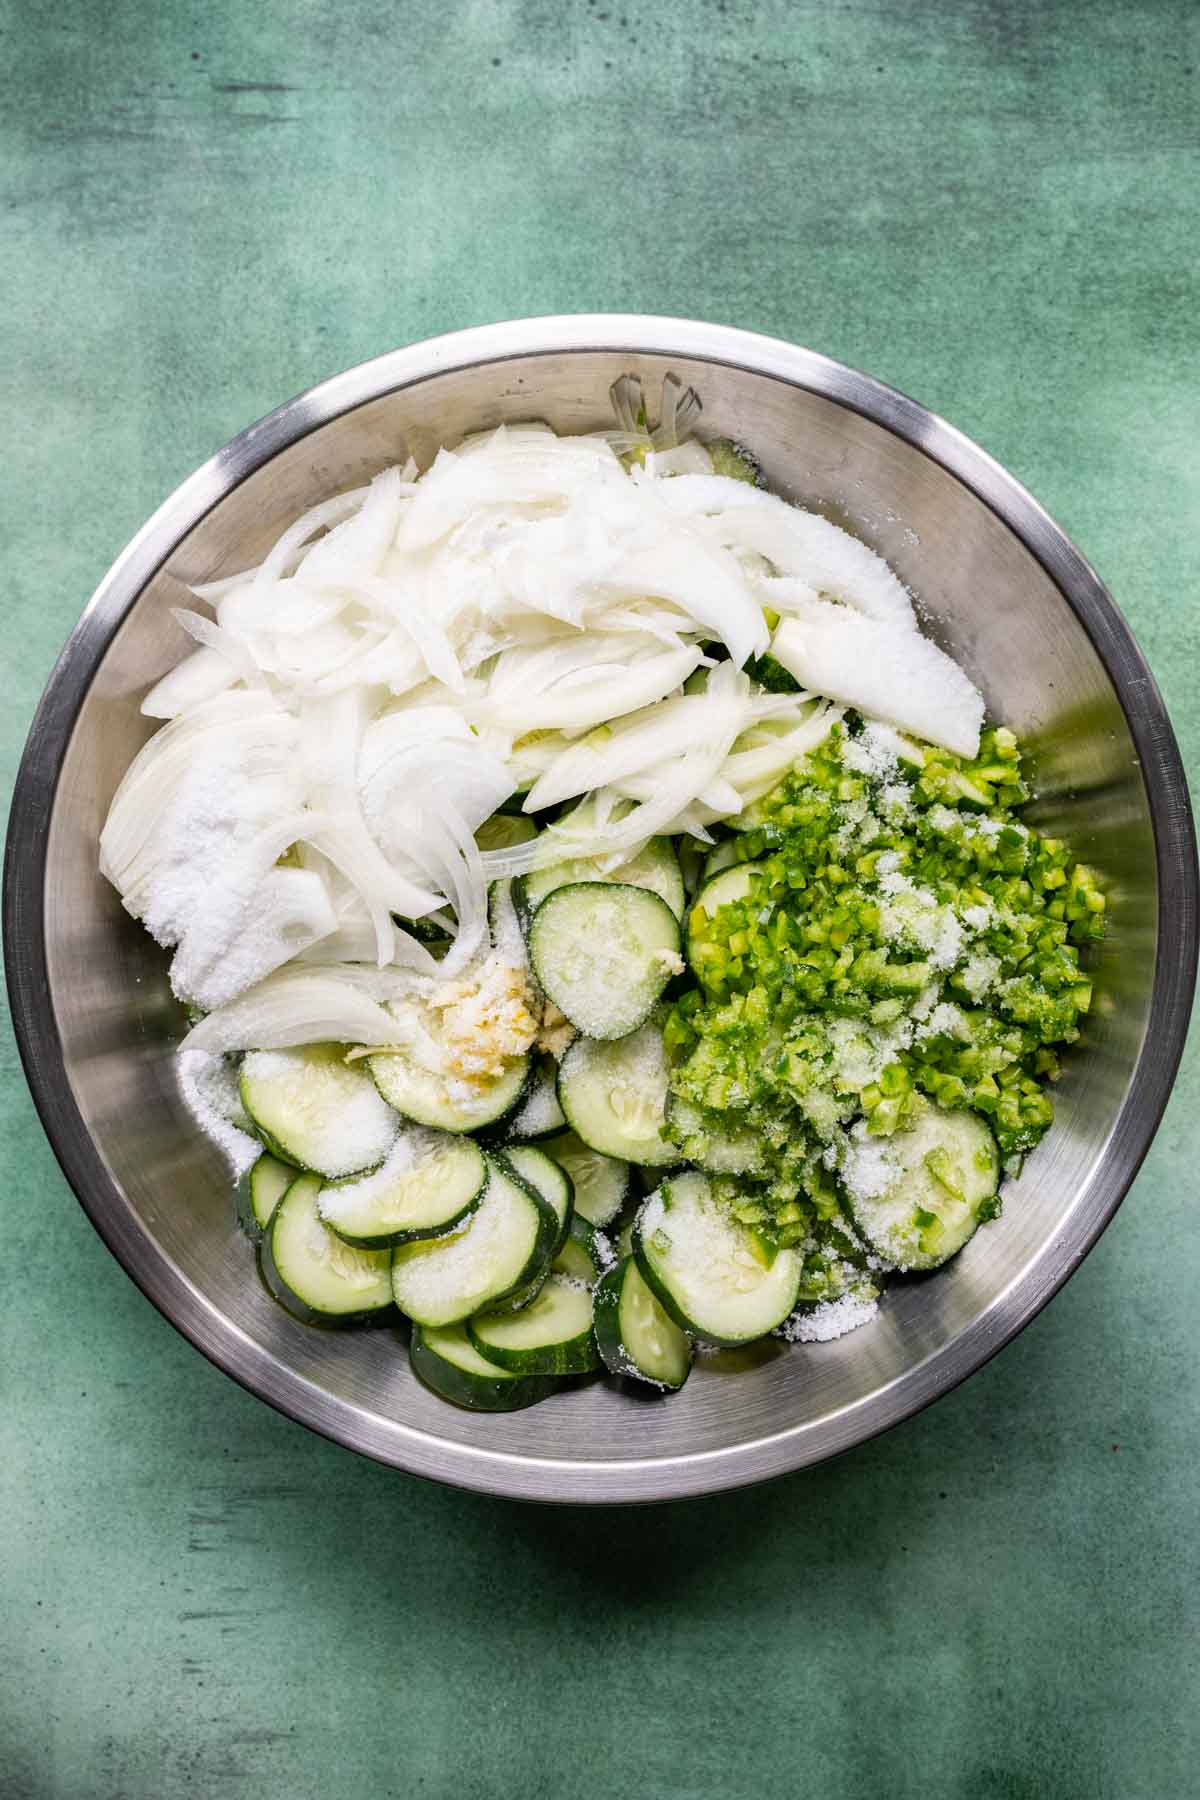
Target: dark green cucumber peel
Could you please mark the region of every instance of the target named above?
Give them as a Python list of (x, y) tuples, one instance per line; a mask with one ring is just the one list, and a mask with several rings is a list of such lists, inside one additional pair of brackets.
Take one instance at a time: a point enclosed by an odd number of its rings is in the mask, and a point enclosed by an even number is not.
[(238, 1223), (252, 1242), (257, 1244), (268, 1227), (276, 1206), (299, 1171), (265, 1150), (243, 1175), (238, 1185), (236, 1203)]
[[(677, 1391), (686, 1381), (691, 1368), (691, 1344), (688, 1335), (658, 1307), (662, 1315), (660, 1330), (677, 1341), (660, 1349), (657, 1374), (638, 1361), (627, 1335), (622, 1313), (635, 1297), (650, 1307), (659, 1306), (656, 1298), (645, 1283), (634, 1257), (630, 1255), (605, 1273), (593, 1292), (594, 1331), (600, 1355), (608, 1371), (615, 1376), (647, 1384), (662, 1392)], [(678, 1379), (670, 1379), (669, 1360), (671, 1347), (678, 1352), (675, 1372)], [(630, 1295), (629, 1286), (641, 1283), (641, 1295)]]
[(487, 1158), (483, 1157), (482, 1179), (475, 1191), (456, 1212), (437, 1223), (422, 1227), (399, 1228), (393, 1231), (374, 1235), (356, 1235), (333, 1222), (322, 1217), (322, 1223), (344, 1242), (352, 1247), (367, 1250), (393, 1249), (408, 1243), (422, 1242), (448, 1235), (462, 1227), (478, 1208), (486, 1195), (489, 1176)]
[[(554, 1256), (558, 1255), (571, 1232), (574, 1219), (574, 1185), (568, 1172), (540, 1143), (513, 1142), (503, 1151), (495, 1152), (496, 1161), (525, 1185), (534, 1188), (538, 1195), (559, 1217), (558, 1237), (554, 1247)], [(539, 1162), (548, 1166), (543, 1170), (539, 1166)]]
[[(524, 1193), (536, 1208), (537, 1226), (533, 1244), (516, 1281), (507, 1289), (486, 1299), (485, 1306), (489, 1312), (517, 1311), (529, 1303), (539, 1292), (548, 1274), (559, 1234), (559, 1219), (555, 1212), (530, 1183), (521, 1178), (510, 1166), (499, 1163), (499, 1159), (488, 1159), (497, 1161), (505, 1178)], [(417, 1246), (401, 1246), (392, 1254), (393, 1270), (404, 1259), (406, 1252)], [(464, 1312), (460, 1317), (446, 1323), (459, 1323), (468, 1315)]]
[[(354, 1311), (330, 1312), (312, 1306), (291, 1287), (280, 1272), (273, 1250), (273, 1237), (287, 1193), (275, 1208), (270, 1230), (265, 1233), (257, 1247), (257, 1264), (261, 1280), (268, 1293), (287, 1312), (301, 1323), (321, 1329), (332, 1330), (350, 1329), (393, 1322), (395, 1315), (394, 1304), (390, 1295), (385, 1303)], [(321, 1178), (302, 1173), (296, 1181), (315, 1182)], [(293, 1182), (288, 1193), (298, 1184)]]
[[(664, 1277), (656, 1268), (644, 1235), (648, 1200), (637, 1213), (631, 1236), (631, 1249), (644, 1282), (670, 1319), (696, 1341), (717, 1348), (740, 1348), (770, 1334), (794, 1308), (799, 1286), (801, 1263), (793, 1249), (775, 1249), (745, 1227), (738, 1228), (749, 1244), (755, 1242), (754, 1258), (765, 1270), (794, 1271), (795, 1279), (785, 1305), (771, 1308), (769, 1319), (751, 1330), (732, 1332), (688, 1314)], [(708, 1182), (700, 1171), (684, 1171), (678, 1178), (680, 1183)], [(670, 1187), (664, 1183), (664, 1204), (668, 1211), (672, 1203)]]
[(569, 1277), (558, 1276), (549, 1278), (537, 1296), (517, 1314), (483, 1314), (467, 1320), (467, 1335), (480, 1355), (515, 1374), (568, 1376), (586, 1374), (601, 1367), (593, 1331), (590, 1293)]
[(410, 1342), (410, 1364), (418, 1380), (439, 1398), (466, 1410), (478, 1412), (503, 1412), (519, 1410), (538, 1403), (555, 1390), (555, 1378), (538, 1375), (516, 1376), (492, 1364), (493, 1373), (465, 1366), (440, 1352), (452, 1334), (457, 1334), (469, 1351), (474, 1349), (461, 1326), (427, 1332), (414, 1324)]
[(574, 1214), (569, 1221), (568, 1230), (564, 1240), (558, 1247), (552, 1269), (556, 1272), (591, 1285), (599, 1278), (607, 1259), (597, 1229), (579, 1214)]
[(489, 1311), (496, 1312), (518, 1311), (536, 1297), (547, 1278), (560, 1235), (560, 1223), (556, 1212), (531, 1183), (512, 1171), (510, 1166), (504, 1171), (534, 1199), (541, 1216), (540, 1229), (523, 1278), (506, 1294), (502, 1294), (489, 1303)]
[[(438, 1104), (427, 1105), (410, 1089), (403, 1101), (393, 1097), (402, 1090), (389, 1070), (375, 1065), (408, 1060), (401, 1056), (382, 1052), (366, 1059), (367, 1069), (383, 1099), (403, 1118), (432, 1129), (455, 1131), (483, 1138), (484, 1133), (503, 1135), (504, 1128), (525, 1100), (534, 1076), (534, 1059), (527, 1055), (520, 1066), (520, 1086), (514, 1085), (510, 1091), (501, 1088), (501, 1104), (493, 1115), (464, 1123), (457, 1122), (444, 1111), (438, 1117)], [(417, 1075), (432, 1079), (427, 1071), (416, 1069)], [(515, 1082), (517, 1065), (509, 1073)]]

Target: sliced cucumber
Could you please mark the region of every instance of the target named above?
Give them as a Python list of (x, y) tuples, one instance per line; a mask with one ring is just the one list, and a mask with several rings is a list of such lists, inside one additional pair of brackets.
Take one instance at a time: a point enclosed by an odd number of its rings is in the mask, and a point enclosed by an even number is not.
[(370, 1170), (384, 1160), (396, 1137), (400, 1124), (361, 1065), (346, 1062), (344, 1044), (320, 1043), (296, 1048), (246, 1053), (241, 1066), (240, 1091), (245, 1107), (266, 1147), (281, 1160), (331, 1180)]
[(663, 1136), (669, 1071), (658, 1018), (654, 1017), (629, 1036), (612, 1043), (580, 1037), (569, 1047), (560, 1065), (558, 1089), (560, 1101), (572, 1131), (590, 1148), (624, 1161), (664, 1167), (678, 1161), (678, 1149)]
[(698, 890), (702, 882), (704, 864), (706, 859), (703, 846), (699, 841), (690, 837), (681, 837), (677, 844), (677, 852), (685, 893), (685, 909)]
[(726, 868), (715, 875), (702, 886), (688, 917), (687, 942), (687, 960), (700, 981), (704, 980), (706, 959), (710, 959), (718, 949), (707, 937), (707, 926), (723, 906), (745, 899), (750, 891), (754, 876), (762, 866), (758, 863), (741, 862)]
[(546, 1055), (537, 1060), (525, 1095), (507, 1123), (514, 1139), (524, 1140), (537, 1139), (563, 1132), (566, 1122), (557, 1094), (558, 1066), (553, 1057)]
[(347, 1244), (321, 1222), (316, 1203), (323, 1184), (319, 1176), (304, 1173), (292, 1181), (278, 1205), (259, 1249), (260, 1267), (266, 1287), (284, 1308), (305, 1323), (328, 1327), (350, 1326), (375, 1320), (391, 1306), (390, 1253), (357, 1249)]
[(795, 1248), (772, 1250), (748, 1229), (736, 1222), (715, 1199), (706, 1176), (688, 1171), (669, 1179), (644, 1202), (634, 1226), (633, 1247), (640, 1272), (660, 1303), (679, 1326), (709, 1344), (730, 1346), (752, 1341), (773, 1331), (795, 1308), (804, 1264)]
[(505, 849), (530, 841), (538, 835), (538, 827), (528, 815), (497, 813), (485, 821), (475, 833), (476, 846), (482, 851)]
[(924, 1107), (912, 1127), (887, 1138), (873, 1138), (857, 1126), (843, 1160), (841, 1173), (853, 1222), (870, 1247), (893, 1267), (909, 1272), (938, 1268), (961, 1250), (980, 1224), (998, 1212), (999, 1158), (993, 1133), (978, 1115), (965, 1111), (948, 1111), (930, 1104)]
[[(718, 868), (707, 880), (694, 900), (693, 911), (698, 907), (714, 919), (724, 905), (729, 905), (732, 900), (744, 900), (750, 891), (750, 882), (761, 866), (758, 862), (727, 862), (724, 868)], [(724, 847), (718, 844), (718, 850)]]
[(598, 1281), (605, 1268), (612, 1260), (606, 1242), (598, 1231), (583, 1218), (576, 1214), (570, 1219), (567, 1235), (559, 1247), (552, 1265), (552, 1271), (591, 1287)]
[(583, 1142), (572, 1130), (543, 1141), (542, 1147), (566, 1172), (572, 1183), (575, 1212), (594, 1226), (605, 1226), (618, 1215), (630, 1196), (632, 1189), (632, 1172), (628, 1162), (602, 1154)]
[(568, 1375), (585, 1373), (600, 1366), (593, 1331), (591, 1290), (560, 1274), (551, 1273), (535, 1299), (517, 1313), (474, 1316), (467, 1324), (468, 1338), (481, 1355), (516, 1374)]
[(441, 1329), (413, 1327), (410, 1345), (410, 1363), (419, 1380), (439, 1397), (469, 1410), (493, 1412), (518, 1410), (543, 1400), (557, 1385), (553, 1379), (540, 1376), (519, 1376), (489, 1361), (474, 1347), (461, 1324)]
[(596, 859), (579, 858), (551, 863), (531, 871), (516, 883), (517, 906), (530, 917), (548, 896), (563, 886), (604, 881), (643, 888), (657, 894), (680, 920), (683, 914), (685, 902), (684, 883), (675, 851), (670, 839), (656, 838), (649, 841), (639, 853), (610, 872), (602, 872)]
[(512, 1143), (501, 1154), (500, 1161), (515, 1171), (518, 1177), (532, 1189), (555, 1214), (558, 1224), (558, 1233), (554, 1248), (556, 1255), (566, 1238), (571, 1224), (573, 1208), (573, 1189), (570, 1177), (562, 1166), (537, 1145)]
[(709, 1172), (739, 1175), (756, 1173), (762, 1168), (763, 1146), (761, 1136), (748, 1125), (734, 1122), (729, 1115), (699, 1108), (671, 1093), (668, 1097), (666, 1131), (680, 1151), (680, 1160)]
[(603, 1277), (593, 1293), (594, 1329), (600, 1356), (611, 1373), (645, 1381), (667, 1390), (676, 1390), (684, 1384), (690, 1371), (693, 1352), (690, 1338), (668, 1315), (642, 1277), (635, 1259), (629, 1254)]
[(648, 1017), (674, 973), (681, 969), (679, 924), (676, 916), (658, 895), (637, 886), (600, 882), (585, 882), (560, 887), (539, 905), (529, 930), (529, 955), (538, 984), (573, 1026), (590, 1038), (609, 1040), (624, 1038)]
[(720, 842), (708, 853), (703, 866), (700, 890), (718, 874), (739, 862), (737, 840), (731, 837)]
[(440, 1236), (462, 1224), (481, 1202), (490, 1176), (482, 1151), (469, 1138), (413, 1127), (402, 1133), (381, 1168), (358, 1180), (323, 1186), (317, 1203), (321, 1219), (347, 1243), (374, 1250)]
[(402, 1053), (386, 1052), (368, 1058), (370, 1072), (379, 1094), (394, 1111), (417, 1123), (444, 1131), (465, 1133), (499, 1122), (521, 1102), (529, 1079), (531, 1062), (528, 1056), (516, 1060), (503, 1074), (485, 1081), (442, 1076), (423, 1067)]
[(752, 877), (762, 868), (760, 863), (743, 861), (724, 868), (705, 882), (698, 894), (695, 904), (711, 918), (726, 904), (744, 899), (750, 891)]
[(239, 1190), (238, 1214), (244, 1230), (256, 1242), (268, 1226), (276, 1206), (297, 1175), (298, 1171), (267, 1153), (262, 1153), (242, 1179)]
[(559, 1229), (557, 1215), (514, 1173), (489, 1157), (489, 1180), (483, 1199), (462, 1228), (441, 1238), (401, 1245), (392, 1252), (392, 1291), (399, 1308), (421, 1326), (438, 1327), (460, 1322), (479, 1310), (519, 1305), (533, 1296), (548, 1271)]
[(489, 933), (493, 947), (510, 967), (524, 968), (528, 966), (523, 917), (518, 911), (513, 896), (513, 882), (507, 878), (493, 882), (488, 889), (488, 917)]

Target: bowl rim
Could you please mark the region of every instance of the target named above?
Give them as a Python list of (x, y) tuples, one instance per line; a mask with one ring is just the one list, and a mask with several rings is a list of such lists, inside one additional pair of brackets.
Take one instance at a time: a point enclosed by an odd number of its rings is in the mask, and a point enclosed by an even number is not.
[[(51, 672), (31, 726), (14, 788), (5, 852), (3, 934), (9, 996), (19, 1051), (37, 1110), (63, 1172), (100, 1237), (156, 1308), (212, 1362), (274, 1408), (338, 1443), (410, 1473), (489, 1494), (553, 1502), (628, 1503), (679, 1498), (743, 1486), (819, 1462), (872, 1438), (957, 1386), (1015, 1336), (1068, 1279), (1106, 1228), (1134, 1178), (1161, 1119), (1183, 1051), (1195, 980), (1199, 936), (1195, 829), (1180, 752), (1159, 690), (1128, 626), (1095, 571), (1029, 492), (972, 440), (901, 392), (815, 351), (735, 327), (651, 315), (573, 314), (512, 320), (433, 337), (364, 362), (299, 394), (238, 434), (172, 493), (125, 548), (97, 587)], [(80, 709), (113, 636), (146, 585), (206, 513), (273, 456), (348, 410), (451, 370), (527, 357), (590, 351), (666, 356), (731, 365), (815, 393), (872, 419), (940, 464), (987, 505), (1041, 564), (1082, 623), (1122, 706), (1143, 774), (1154, 838), (1159, 890), (1157, 955), (1145, 1039), (1102, 1158), (1061, 1233), (954, 1339), (884, 1386), (831, 1416), (719, 1449), (645, 1459), (575, 1460), (475, 1448), (369, 1412), (318, 1387), (240, 1331), (182, 1273), (132, 1215), (73, 1101), (49, 990), (44, 901), (50, 823), (61, 771)]]

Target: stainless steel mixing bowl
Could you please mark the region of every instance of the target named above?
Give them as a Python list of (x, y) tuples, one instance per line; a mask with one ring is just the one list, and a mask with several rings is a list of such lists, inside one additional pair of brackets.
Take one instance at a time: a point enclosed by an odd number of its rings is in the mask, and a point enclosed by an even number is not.
[[(105, 1242), (152, 1301), (205, 1354), (271, 1404), (340, 1442), (409, 1471), (486, 1491), (556, 1501), (641, 1501), (729, 1488), (821, 1460), (893, 1424), (965, 1378), (1027, 1322), (1076, 1267), (1119, 1205), (1157, 1126), (1182, 1049), (1197, 956), (1197, 882), (1191, 817), (1178, 752), (1159, 694), (1134, 641), (1096, 575), (1028, 494), (978, 448), (909, 399), (815, 353), (735, 330), (649, 317), (594, 316), (520, 321), (444, 337), (385, 356), (315, 388), (242, 433), (168, 500), (116, 563), (86, 610), (51, 678), (31, 731), (10, 820), (4, 930), (14, 1014), (33, 1095), (65, 1172)], [(535, 416), (572, 432), (607, 422), (611, 381), (636, 370), (652, 395), (669, 370), (701, 392), (704, 429), (750, 443), (779, 491), (825, 510), (879, 550), (922, 598), (936, 631), (1034, 753), (1041, 820), (1109, 874), (1112, 930), (1097, 963), (1097, 1007), (1058, 1092), (1056, 1125), (1008, 1193), (1004, 1212), (940, 1275), (894, 1287), (873, 1325), (831, 1344), (788, 1349), (774, 1341), (730, 1358), (704, 1359), (681, 1395), (648, 1405), (599, 1383), (515, 1416), (474, 1416), (440, 1403), (415, 1383), (395, 1333), (326, 1334), (301, 1327), (266, 1297), (234, 1218), (226, 1171), (179, 1101), (170, 1054), (181, 1022), (164, 977), (165, 960), (97, 874), (97, 835), (118, 778), (149, 730), (137, 702), (185, 646), (170, 613), (185, 587), (253, 563), (294, 514), (412, 452), (421, 462), (468, 431)]]

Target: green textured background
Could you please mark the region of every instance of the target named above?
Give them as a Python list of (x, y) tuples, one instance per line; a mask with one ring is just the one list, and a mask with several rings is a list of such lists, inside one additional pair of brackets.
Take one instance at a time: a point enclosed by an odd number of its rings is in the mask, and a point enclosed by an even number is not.
[[(10, 781), (30, 713), (57, 648), (110, 559), (170, 488), (239, 427), (323, 375), (430, 332), (509, 316), (596, 308), (672, 312), (738, 323), (799, 340), (894, 382), (969, 431), (1026, 482), (1098, 564), (1141, 637), (1192, 759), (1200, 749), (1196, 251), (1200, 238), (1196, 6), (933, 0), (754, 5), (490, 0), (450, 3), (17, 3), (0, 9), (4, 285), (3, 769)], [(834, 1465), (740, 1496), (619, 1514), (528, 1509), (420, 1485), (321, 1442), (240, 1391), (184, 1344), (139, 1295), (87, 1226), (43, 1141), (8, 1036), (0, 1049), (0, 1795), (6, 1800), (271, 1800), (276, 1796), (762, 1800), (863, 1795), (1171, 1800), (1200, 1793), (1197, 1579), (1197, 1059), (1192, 1059), (1134, 1193), (1081, 1274), (1016, 1344), (937, 1408)]]

